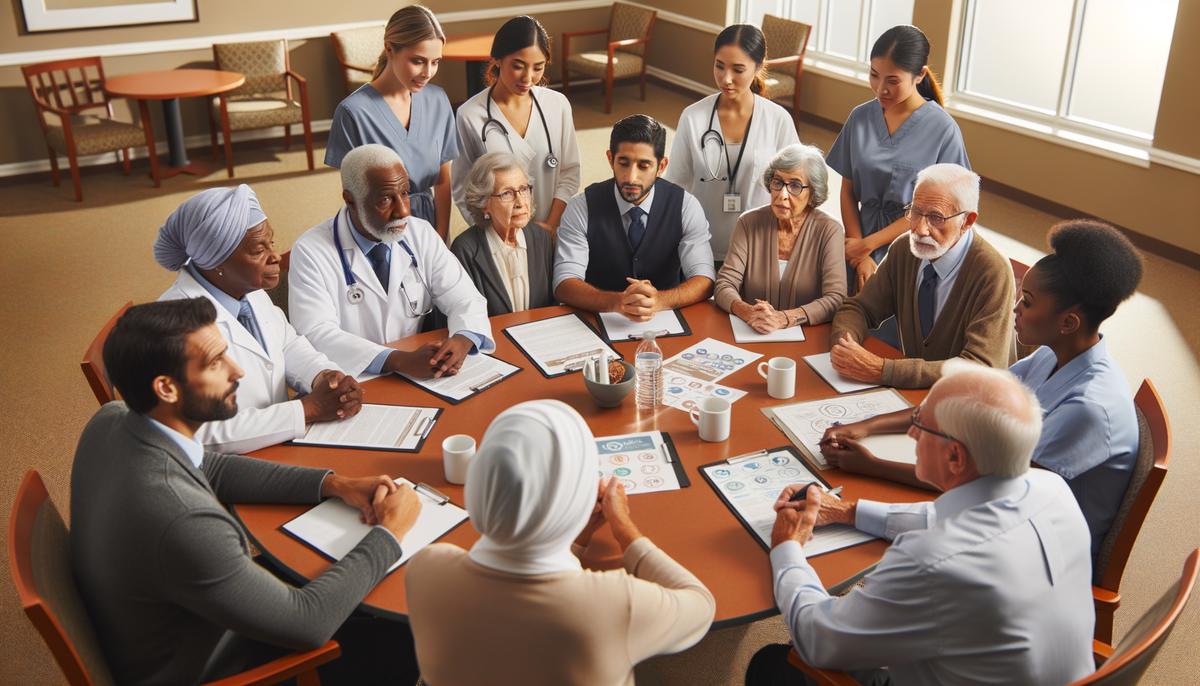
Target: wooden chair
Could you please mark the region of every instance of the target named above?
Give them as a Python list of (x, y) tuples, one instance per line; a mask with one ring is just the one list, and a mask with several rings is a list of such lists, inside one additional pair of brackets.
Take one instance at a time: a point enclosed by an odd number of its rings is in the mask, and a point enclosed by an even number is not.
[(1165, 408), (1155, 388), (1149, 380), (1145, 380), (1134, 397), (1139, 426), (1139, 449), (1129, 484), (1115, 519), (1101, 546), (1094, 573), (1093, 590), (1096, 613), (1095, 638), (1104, 643), (1112, 643), (1114, 615), (1120, 604), (1120, 581), (1141, 528), (1167, 473), (1171, 444), (1171, 430)]
[(280, 255), (280, 282), (276, 287), (267, 292), (273, 304), (280, 308), (286, 317), (288, 314), (288, 275), (290, 267), (290, 250)]
[[(607, 28), (563, 33), (562, 56), (563, 69), (562, 78), (564, 94), (569, 94), (569, 75), (572, 71), (603, 80), (605, 92), (605, 113), (611, 113), (613, 84), (616, 79), (639, 77), (641, 85), (641, 100), (646, 101), (646, 68), (645, 55), (657, 16), (657, 11), (620, 2), (614, 2), (610, 16), (610, 23)], [(575, 37), (606, 34), (606, 50), (570, 54), (570, 43)]]
[(103, 360), (103, 347), (106, 340), (119, 318), (132, 306), (132, 301), (125, 303), (110, 319), (101, 329), (85, 351), (81, 364), (82, 371), (100, 405), (117, 399), (117, 392), (113, 385), (108, 379)]
[[(24, 476), (18, 489), (9, 521), (8, 553), (10, 570), (24, 611), (51, 651), (68, 684), (72, 686), (105, 686), (115, 683), (74, 581), (71, 567), (68, 528), (49, 496), (41, 477), (35, 470), (29, 470)], [(333, 640), (316, 650), (288, 655), (234, 676), (212, 682), (209, 686), (263, 686), (294, 678), (300, 686), (319, 686), (317, 667), (340, 656), (340, 646)]]
[(330, 34), (336, 58), (342, 69), (342, 74), (347, 94), (351, 93), (372, 80), (372, 75), (378, 58), (383, 48), (384, 40), (384, 26), (375, 26), (334, 32)]
[(104, 88), (105, 77), (101, 59), (97, 57), (85, 57), (22, 66), (21, 70), (27, 87), (34, 102), (38, 124), (46, 141), (53, 185), (60, 185), (58, 154), (65, 154), (68, 160), (76, 201), (82, 201), (78, 156), (118, 151), (125, 176), (130, 174), (130, 149), (144, 145), (148, 148), (152, 179), (156, 188), (160, 183), (151, 124), (144, 116), (141, 126), (113, 119), (112, 104)]
[[(804, 66), (803, 61), (812, 27), (804, 23), (767, 14), (762, 19), (762, 28), (768, 51), (767, 97), (774, 100), (791, 96), (790, 108), (794, 119), (798, 119), (800, 110), (800, 90), (799, 86)], [(771, 54), (782, 56), (777, 58), (770, 58)]]
[[(290, 149), (292, 124), (302, 124), (309, 171), (314, 169), (311, 123), (306, 79), (291, 69), (286, 39), (274, 41), (217, 44), (213, 46), (214, 61), (217, 69), (239, 72), (245, 75), (245, 83), (236, 89), (219, 95), (212, 100), (209, 116), (213, 158), (217, 157), (217, 121), (221, 126), (228, 177), (234, 177), (231, 138), (231, 132), (283, 126), (285, 150)], [(298, 89), (298, 102), (293, 95), (293, 82)]]

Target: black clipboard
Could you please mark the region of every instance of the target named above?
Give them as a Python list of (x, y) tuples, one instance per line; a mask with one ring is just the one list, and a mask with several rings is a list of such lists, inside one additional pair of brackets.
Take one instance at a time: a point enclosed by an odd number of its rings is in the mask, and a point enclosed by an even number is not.
[[(364, 450), (388, 452), (417, 453), (421, 451), (433, 428), (443, 412), (445, 408), (415, 405), (403, 405), (399, 407), (408, 407), (425, 410), (433, 410), (434, 413), (427, 426), (422, 429), (421, 437), (416, 446), (411, 448), (363, 446), (312, 442), (297, 442), (293, 439), (286, 442), (286, 444), (298, 447), (320, 447), (353, 450)], [(385, 405), (382, 403), (372, 403), (378, 405)]]
[(403, 375), (397, 374), (398, 378), (452, 405), (456, 405), (475, 397), (499, 384), (524, 369), (498, 357), (492, 356), (493, 358), (511, 366), (512, 370), (478, 387), (471, 387), (472, 393), (464, 398), (458, 399), (436, 392)]
[(611, 343), (603, 334), (599, 332), (578, 313), (573, 313), (566, 314), (507, 327), (503, 331), (504, 335), (510, 340), (517, 349), (521, 351), (537, 370), (546, 378), (555, 378), (582, 370), (584, 360), (580, 360), (578, 367), (571, 365), (563, 371), (553, 374), (549, 374), (538, 364), (534, 358), (516, 339), (508, 330), (538, 322), (547, 321), (561, 317), (575, 317), (594, 333), (607, 348), (613, 359), (623, 359), (621, 355), (611, 347)]
[(769, 543), (761, 540), (758, 533), (742, 516), (738, 509), (734, 506), (708, 474), (706, 469), (720, 465), (735, 465), (747, 460), (767, 456), (776, 452), (788, 452), (809, 471), (826, 490), (831, 488), (830, 483), (820, 474), (818, 470), (814, 470), (794, 447), (790, 445), (775, 448), (768, 448), (761, 451), (706, 464), (699, 467), (699, 472), (723, 503), (757, 543), (761, 544), (765, 551), (770, 551)]
[[(672, 311), (678, 320), (683, 330), (681, 333), (669, 333), (656, 336), (656, 340), (664, 338), (686, 336), (692, 336), (693, 333), (688, 322), (680, 309), (673, 309)], [(601, 338), (606, 342), (610, 344), (619, 342), (640, 341), (642, 337), (634, 336), (630, 336), (626, 338), (613, 340), (609, 335), (598, 313), (596, 319), (597, 324), (596, 328)]]
[[(664, 447), (667, 451), (670, 458), (669, 462), (679, 484), (680, 489), (691, 487), (691, 482), (682, 463), (679, 453), (669, 433), (665, 431), (658, 431)], [(601, 442), (607, 438), (612, 437), (595, 437), (596, 442)], [(631, 432), (635, 434), (651, 434), (656, 432)]]

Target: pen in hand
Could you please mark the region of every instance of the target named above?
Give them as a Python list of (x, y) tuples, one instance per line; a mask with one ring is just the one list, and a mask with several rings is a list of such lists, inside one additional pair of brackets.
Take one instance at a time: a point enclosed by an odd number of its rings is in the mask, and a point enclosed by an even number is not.
[[(811, 482), (803, 486), (803, 487), (789, 498), (789, 502), (800, 502), (805, 500), (808, 491), (810, 487), (814, 486), (817, 482)], [(842, 485), (829, 490), (828, 494), (832, 496), (840, 496), (843, 489)]]

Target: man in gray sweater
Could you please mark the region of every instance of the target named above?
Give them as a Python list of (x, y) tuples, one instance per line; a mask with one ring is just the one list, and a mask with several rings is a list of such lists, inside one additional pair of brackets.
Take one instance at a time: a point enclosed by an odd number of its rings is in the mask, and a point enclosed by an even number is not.
[[(206, 453), (192, 435), (204, 422), (230, 418), (237, 412), (236, 389), (242, 371), (226, 353), (227, 345), (216, 325), (212, 302), (198, 298), (136, 305), (120, 318), (106, 342), (103, 355), (108, 375), (125, 400), (104, 405), (81, 435), (72, 473), (70, 542), (74, 575), (114, 677), (121, 684), (190, 684), (227, 675), (291, 650), (313, 649), (330, 639), (401, 554), (400, 541), (415, 522), (421, 504), (410, 488), (397, 486), (387, 476), (347, 478), (326, 470), (286, 466), (241, 456)], [(346, 557), (303, 587), (290, 586), (253, 561), (245, 532), (224, 506), (237, 503), (314, 503), (336, 496), (361, 510), (365, 522), (376, 525)]]

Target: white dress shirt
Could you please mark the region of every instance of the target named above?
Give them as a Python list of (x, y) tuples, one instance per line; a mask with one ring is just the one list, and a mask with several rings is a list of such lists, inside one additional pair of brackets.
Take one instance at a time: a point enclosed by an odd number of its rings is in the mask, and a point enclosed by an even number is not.
[(488, 226), (483, 229), (492, 259), (503, 282), (514, 312), (529, 310), (529, 293), (528, 255), (524, 229), (517, 229), (515, 233), (517, 245), (511, 246), (505, 243), (492, 227)]
[(891, 506), (859, 500), (855, 526), (869, 533), (896, 539), (862, 586), (841, 597), (829, 597), (799, 544), (791, 540), (771, 550), (775, 597), (798, 653), (809, 665), (853, 671), (886, 666), (894, 684), (1017, 684), (1061, 686), (1094, 671), (1091, 649), (1094, 624), (1088, 527), (1068, 486), (1058, 475), (1034, 468), (1017, 478), (982, 477), (944, 493), (932, 503)]

